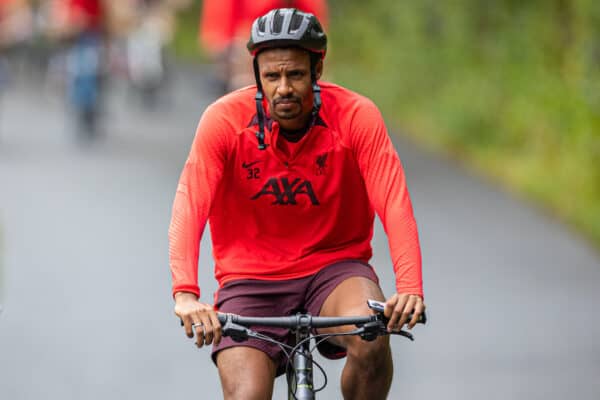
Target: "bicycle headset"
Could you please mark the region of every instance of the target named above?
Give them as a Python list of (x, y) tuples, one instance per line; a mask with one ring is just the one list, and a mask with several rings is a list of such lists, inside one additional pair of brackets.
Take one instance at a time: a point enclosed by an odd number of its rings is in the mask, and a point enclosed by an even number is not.
[(316, 70), (317, 63), (325, 57), (327, 46), (327, 37), (319, 21), (313, 14), (300, 11), (293, 8), (273, 9), (263, 16), (256, 19), (252, 25), (250, 38), (247, 44), (247, 48), (253, 57), (253, 67), (257, 88), (257, 92), (255, 97), (259, 130), (256, 134), (259, 143), (258, 147), (261, 151), (267, 149), (264, 140), (265, 112), (263, 104), (264, 95), (260, 79), (257, 57), (260, 52), (266, 49), (276, 48), (297, 47), (308, 51), (310, 56), (310, 69), (313, 94), (313, 106), (310, 127), (314, 124), (321, 105), (320, 87), (317, 83)]

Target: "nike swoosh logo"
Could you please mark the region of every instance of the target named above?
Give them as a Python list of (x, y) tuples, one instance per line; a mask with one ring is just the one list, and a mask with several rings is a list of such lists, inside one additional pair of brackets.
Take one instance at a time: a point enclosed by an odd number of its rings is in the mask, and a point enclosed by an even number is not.
[(262, 161), (260, 160), (256, 161), (254, 161), (249, 163), (243, 162), (242, 165), (243, 168), (249, 168), (254, 165)]

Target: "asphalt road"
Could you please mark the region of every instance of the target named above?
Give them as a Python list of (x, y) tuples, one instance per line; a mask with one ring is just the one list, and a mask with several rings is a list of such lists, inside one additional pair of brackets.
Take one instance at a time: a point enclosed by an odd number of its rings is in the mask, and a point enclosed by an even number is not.
[[(76, 144), (61, 102), (51, 93), (30, 82), (15, 86), (0, 98), (0, 223), (2, 227), (0, 297), (0, 398), (8, 400), (35, 399), (221, 399), (217, 373), (209, 360), (209, 349), (199, 350), (185, 337), (172, 311), (167, 253), (167, 231), (174, 190), (200, 114), (213, 96), (204, 73), (196, 75), (179, 73), (173, 83), (171, 102), (158, 112), (146, 113), (118, 87), (111, 93), (105, 139), (91, 147)], [(396, 371), (390, 399), (600, 399), (600, 288), (600, 256), (577, 235), (540, 212), (468, 174), (454, 164), (425, 154), (403, 140), (395, 141), (406, 169), (422, 241), (426, 298), (431, 322), (414, 330), (416, 341), (411, 343), (399, 337), (392, 339)], [(385, 235), (377, 224), (374, 263), (387, 294), (392, 292), (393, 279)], [(215, 289), (208, 237), (203, 239), (200, 264), (204, 297), (209, 302)], [(338, 378), (343, 362), (324, 362), (330, 382), (321, 399), (340, 399)], [(277, 380), (275, 398), (284, 398), (284, 381)]]

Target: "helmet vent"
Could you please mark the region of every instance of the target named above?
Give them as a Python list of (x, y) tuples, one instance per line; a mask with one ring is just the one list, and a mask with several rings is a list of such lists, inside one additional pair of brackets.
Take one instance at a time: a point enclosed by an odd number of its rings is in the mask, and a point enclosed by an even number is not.
[(292, 32), (298, 30), (301, 26), (303, 19), (304, 19), (303, 16), (294, 13), (290, 24), (290, 32)]
[(281, 34), (284, 18), (278, 10), (274, 15), (273, 18), (272, 34)]
[(258, 31), (264, 33), (266, 29), (266, 18), (260, 18), (258, 21)]

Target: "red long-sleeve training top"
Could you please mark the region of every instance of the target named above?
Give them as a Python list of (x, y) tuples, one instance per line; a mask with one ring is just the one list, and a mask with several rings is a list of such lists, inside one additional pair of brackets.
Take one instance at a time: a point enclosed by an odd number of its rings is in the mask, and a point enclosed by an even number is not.
[(241, 279), (283, 280), (307, 276), (334, 262), (351, 259), (367, 262), (372, 256), (371, 240), (373, 234), (374, 212), (378, 214), (387, 233), (398, 293), (423, 295), (420, 249), (416, 224), (401, 162), (392, 144), (379, 111), (369, 99), (334, 84), (320, 82), (322, 90), (322, 105), (317, 122), (297, 144), (280, 137), (278, 122), (266, 124), (266, 150), (258, 150), (256, 135), (257, 125), (254, 97), (257, 87), (244, 88), (223, 97), (208, 107), (201, 118), (177, 188), (169, 231), (171, 272), (174, 293), (182, 291), (200, 294), (198, 283), (199, 242), (207, 221), (210, 225), (216, 278), (220, 286), (229, 281)]

